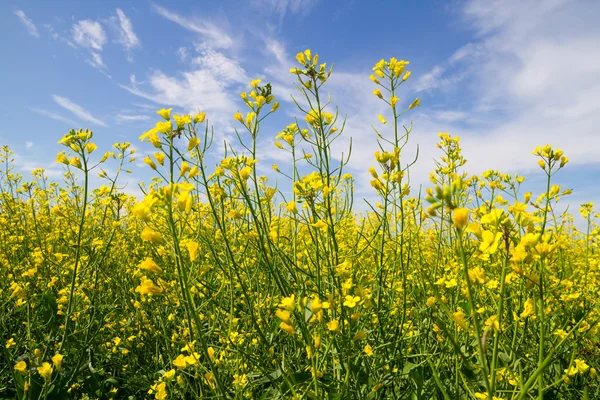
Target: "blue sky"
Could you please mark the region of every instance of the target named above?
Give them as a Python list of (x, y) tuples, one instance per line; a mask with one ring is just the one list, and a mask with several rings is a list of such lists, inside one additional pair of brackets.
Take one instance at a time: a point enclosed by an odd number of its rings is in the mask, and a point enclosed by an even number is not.
[[(410, 61), (411, 78), (404, 87), (400, 101), (408, 104), (418, 96), (422, 105), (407, 117), (414, 125), (409, 153), (419, 145), (420, 159), (413, 171), (413, 183), (427, 185), (427, 175), (439, 154), (435, 146), (438, 131), (461, 136), (468, 171), (476, 174), (488, 169), (525, 174), (530, 189), (542, 191), (542, 175), (531, 152), (536, 146), (549, 143), (562, 148), (571, 161), (555, 181), (575, 190), (569, 202), (574, 206), (587, 201), (600, 201), (600, 134), (600, 29), (595, 18), (600, 14), (600, 2), (555, 0), (485, 1), (357, 1), (333, 2), (321, 0), (181, 1), (5, 1), (0, 3), (1, 45), (4, 50), (0, 71), (0, 114), (3, 120), (0, 140), (15, 151), (17, 167), (24, 172), (43, 166), (51, 176), (59, 177), (61, 169), (52, 163), (60, 147), (56, 142), (72, 127), (93, 129), (99, 149), (108, 149), (115, 141), (131, 141), (143, 156), (150, 149), (136, 139), (157, 120), (156, 110), (165, 106), (180, 112), (207, 111), (219, 140), (232, 138), (235, 112), (245, 110), (239, 95), (255, 77), (271, 82), (282, 108), (262, 129), (260, 167), (267, 173), (274, 162), (284, 167), (288, 159), (273, 146), (274, 136), (297, 116), (289, 95), (295, 91), (289, 69), (294, 66), (296, 53), (308, 48), (320, 54), (320, 60), (334, 65), (334, 74), (326, 87), (342, 115), (347, 115), (347, 131), (336, 149), (341, 153), (352, 135), (354, 146), (350, 172), (355, 173), (358, 196), (370, 196), (368, 168), (374, 164), (373, 153), (377, 148), (371, 125), (378, 126), (377, 115), (385, 111), (384, 104), (372, 94), (373, 86), (368, 78), (375, 61), (393, 56)], [(129, 189), (148, 177), (148, 169), (136, 164)]]

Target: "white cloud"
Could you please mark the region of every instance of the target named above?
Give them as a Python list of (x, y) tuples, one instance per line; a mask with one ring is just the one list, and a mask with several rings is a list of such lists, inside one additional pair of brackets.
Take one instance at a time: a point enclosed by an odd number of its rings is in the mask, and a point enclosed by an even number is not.
[(86, 59), (86, 63), (90, 64), (93, 67), (97, 69), (107, 69), (106, 65), (104, 63), (102, 58), (100, 54), (95, 52), (91, 52), (92, 59)]
[(48, 30), (51, 36), (54, 40), (58, 40), (59, 38), (59, 34), (55, 31), (54, 27), (50, 24), (44, 24), (43, 26)]
[(410, 83), (411, 89), (417, 92), (429, 91), (440, 88), (445, 88), (450, 86), (454, 86), (465, 78), (471, 71), (472, 63), (484, 56), (485, 50), (480, 44), (469, 43), (455, 51), (447, 61), (440, 65), (434, 66), (431, 71), (417, 78), (414, 83)]
[(188, 49), (185, 47), (180, 47), (176, 52), (182, 62), (185, 62), (187, 59), (189, 55), (188, 53)]
[(225, 31), (214, 23), (197, 19), (189, 16), (182, 16), (156, 4), (152, 6), (156, 12), (161, 16), (173, 22), (190, 31), (200, 34), (209, 46), (215, 48), (223, 48), (227, 49), (233, 47), (235, 41)]
[(101, 51), (106, 41), (106, 35), (102, 26), (98, 21), (86, 20), (80, 20), (72, 27), (72, 33), (73, 39), (78, 45), (96, 50), (97, 51)]
[(131, 63), (132, 59), (132, 50), (141, 47), (141, 43), (138, 37), (134, 31), (131, 21), (125, 14), (121, 9), (117, 8), (116, 11), (118, 20), (118, 24), (116, 24), (119, 37), (117, 40), (117, 43), (121, 44), (125, 50), (127, 55), (127, 58)]
[(44, 175), (49, 178), (55, 180), (59, 178), (63, 175), (62, 167), (53, 160), (44, 160), (40, 158), (36, 151), (28, 152), (31, 155), (23, 155), (16, 152), (11, 156), (14, 160), (13, 164), (17, 170), (24, 174), (28, 174), (37, 169), (44, 169)]
[(37, 108), (30, 108), (28, 109), (39, 114), (47, 117), (53, 119), (63, 122), (73, 127), (77, 126), (78, 124), (72, 120), (65, 117), (64, 116), (41, 109)]
[(132, 80), (130, 85), (119, 85), (131, 93), (155, 102), (161, 105), (166, 105), (184, 108), (188, 112), (207, 111), (214, 122), (216, 118), (223, 121), (231, 119), (231, 114), (236, 107), (237, 94), (234, 94), (232, 88), (249, 81), (248, 77), (238, 61), (210, 48), (200, 49), (200, 55), (193, 60), (193, 69), (173, 77), (157, 70), (149, 76), (143, 86)]
[(28, 141), (25, 142), (25, 147), (28, 149), (30, 149), (34, 146), (34, 142)]
[(443, 84), (440, 79), (442, 75), (446, 70), (446, 68), (441, 66), (437, 65), (429, 72), (419, 78), (415, 86), (415, 90), (418, 92), (429, 90), (437, 88)]
[(433, 114), (433, 119), (443, 122), (453, 122), (462, 121), (468, 118), (468, 114), (462, 111), (446, 110), (442, 111), (438, 111)]
[(21, 10), (17, 10), (16, 9), (15, 14), (19, 19), (25, 26), (30, 34), (35, 37), (38, 38), (40, 37), (39, 32), (38, 34), (37, 28), (31, 19), (27, 17), (23, 11)]
[(302, 16), (307, 16), (318, 2), (318, 0), (252, 0), (251, 5), (259, 11), (279, 15), (281, 20), (285, 17), (288, 12)]
[[(562, 149), (571, 161), (559, 176), (569, 176), (569, 169), (594, 164), (593, 169), (598, 167), (597, 150), (600, 146), (600, 136), (597, 132), (600, 121), (600, 83), (597, 78), (600, 74), (600, 27), (594, 17), (600, 13), (600, 3), (583, 3), (552, 0), (543, 2), (524, 0), (482, 2), (473, 0), (466, 3), (463, 12), (466, 19), (476, 31), (475, 41), (466, 47), (457, 50), (451, 58), (434, 69), (413, 88), (431, 91), (433, 95), (426, 104), (434, 109), (422, 111), (428, 118), (416, 117), (415, 122), (415, 138), (421, 146), (421, 161), (415, 167), (418, 175), (425, 177), (421, 172), (430, 157), (440, 158), (439, 151), (430, 151), (437, 131), (446, 131), (461, 137), (463, 152), (468, 161), (465, 167), (469, 173), (478, 173), (490, 169), (533, 177), (533, 182), (540, 172), (536, 159), (531, 153), (536, 146), (550, 144)], [(447, 87), (460, 91), (460, 112), (435, 110), (454, 110), (457, 104), (448, 103), (444, 95), (436, 104), (436, 94)], [(573, 181), (575, 194), (590, 193), (590, 183)]]
[(104, 122), (96, 118), (90, 113), (84, 109), (80, 106), (74, 103), (68, 99), (57, 95), (53, 95), (52, 97), (57, 104), (66, 109), (72, 113), (80, 119), (91, 123), (105, 127), (107, 126)]
[[(493, 121), (483, 135), (480, 129), (467, 131), (464, 144), (468, 159), (478, 167), (511, 170), (536, 169), (537, 165), (530, 153), (536, 146), (550, 143), (562, 148), (574, 163), (592, 163), (598, 160), (595, 149), (600, 148), (600, 138), (597, 134), (597, 128), (600, 124), (600, 84), (597, 79), (600, 74), (600, 28), (594, 16), (600, 14), (600, 3), (586, 4), (554, 0), (544, 2), (516, 1), (496, 1), (484, 2), (470, 1), (465, 8), (465, 15), (478, 31), (485, 56), (474, 61), (467, 58), (467, 62), (474, 64), (472, 79), (476, 82), (474, 102), (484, 110), (491, 110), (488, 114), (502, 112), (502, 119), (487, 119)], [(554, 28), (561, 25), (560, 31)]]
[(150, 117), (146, 115), (132, 115), (118, 114), (116, 117), (117, 121), (128, 122), (145, 121), (150, 119)]
[(70, 40), (60, 35), (59, 34), (54, 28), (51, 24), (44, 24), (43, 26), (47, 29), (49, 33), (53, 40), (58, 40), (66, 44), (70, 47), (72, 48), (76, 48), (77, 46)]

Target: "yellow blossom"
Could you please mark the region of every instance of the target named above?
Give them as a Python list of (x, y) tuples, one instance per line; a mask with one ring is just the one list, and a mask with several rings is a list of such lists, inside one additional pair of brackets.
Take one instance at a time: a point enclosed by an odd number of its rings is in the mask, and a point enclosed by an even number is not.
[(147, 258), (141, 262), (139, 266), (142, 269), (147, 270), (158, 274), (162, 273), (162, 269), (150, 258), (149, 257)]
[(53, 368), (51, 364), (47, 362), (44, 362), (41, 366), (37, 368), (38, 373), (46, 380), (50, 379), (53, 372)]
[(166, 120), (170, 120), (170, 114), (173, 108), (165, 109), (164, 108), (158, 111), (157, 110), (157, 114)]
[(27, 372), (27, 363), (24, 361), (22, 360), (15, 364), (14, 369), (16, 371), (22, 374), (26, 374)]

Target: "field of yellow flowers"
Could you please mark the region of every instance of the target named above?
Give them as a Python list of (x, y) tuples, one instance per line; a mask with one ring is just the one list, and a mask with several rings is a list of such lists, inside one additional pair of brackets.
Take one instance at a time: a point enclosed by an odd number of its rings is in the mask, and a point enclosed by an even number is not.
[[(156, 176), (139, 199), (124, 194), (120, 183), (135, 155), (129, 143), (118, 143), (101, 156), (89, 130), (70, 131), (58, 142), (67, 148), (56, 159), (65, 165), (64, 183), (51, 182), (40, 169), (28, 180), (13, 170), (10, 148), (1, 150), (0, 245), (0, 398), (39, 399), (78, 398), (423, 399), (600, 399), (599, 256), (600, 232), (591, 202), (580, 206), (586, 229), (577, 228), (570, 215), (556, 211), (557, 201), (571, 192), (553, 184), (551, 178), (569, 162), (563, 152), (548, 145), (535, 149), (532, 158), (548, 176), (544, 193), (521, 193), (524, 177), (489, 171), (479, 176), (466, 175), (458, 137), (439, 134), (440, 158), (423, 193), (410, 186), (410, 160), (402, 154), (412, 134), (399, 122), (420, 100), (402, 105), (398, 97), (401, 84), (409, 78), (408, 62), (394, 58), (379, 61), (372, 70), (373, 94), (389, 105), (393, 118), (376, 131), (381, 150), (374, 155), (371, 185), (379, 200), (362, 213), (356, 212), (352, 175), (347, 173), (348, 158), (332, 155), (332, 143), (343, 133), (344, 122), (329, 104), (325, 84), (333, 71), (308, 51), (297, 54), (298, 65), (289, 72), (297, 79), (298, 118), (277, 135), (276, 150), (290, 155), (287, 169), (273, 165), (280, 183), (291, 187), (287, 192), (257, 172), (257, 139), (262, 121), (279, 108), (268, 84), (252, 80), (248, 93), (240, 94), (249, 110), (235, 113), (238, 143), (228, 145), (219, 164), (206, 165), (213, 134), (207, 114), (173, 115), (170, 109), (159, 110), (160, 121), (139, 138), (155, 153), (143, 160)], [(96, 173), (107, 183), (93, 190), (89, 180)]]

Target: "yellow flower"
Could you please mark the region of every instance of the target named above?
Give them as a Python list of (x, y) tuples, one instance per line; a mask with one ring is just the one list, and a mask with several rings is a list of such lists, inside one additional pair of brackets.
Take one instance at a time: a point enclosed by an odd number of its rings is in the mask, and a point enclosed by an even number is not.
[(382, 124), (386, 124), (387, 122), (382, 115), (378, 115), (378, 118)]
[(310, 49), (306, 49), (304, 52), (304, 56), (305, 55), (307, 60), (310, 62), (312, 59), (311, 55), (311, 51)]
[(157, 152), (155, 154), (154, 152), (154, 157), (159, 164), (161, 165), (165, 165), (165, 153)]
[(365, 353), (368, 357), (372, 357), (373, 355), (373, 351), (372, 347), (368, 344), (364, 347), (364, 351)]
[(282, 298), (280, 303), (279, 306), (280, 308), (285, 309), (291, 312), (295, 309), (295, 296), (294, 294), (290, 295), (290, 296)]
[(50, 363), (46, 362), (44, 362), (41, 367), (37, 368), (38, 373), (46, 380), (50, 379), (53, 372), (53, 368)]
[(399, 98), (395, 96), (391, 96), (390, 99), (390, 104), (394, 109), (397, 102), (398, 102)]
[(186, 115), (180, 116), (178, 115), (174, 115), (173, 118), (174, 120), (178, 130), (179, 130), (184, 128), (186, 124), (191, 124), (192, 120), (190, 115)]
[(191, 170), (191, 167), (187, 162), (183, 161), (181, 165), (180, 173), (179, 176), (181, 177), (185, 175), (185, 174)]
[(296, 55), (296, 57), (297, 61), (301, 64), (306, 64), (306, 60), (304, 54), (301, 52)]
[(140, 236), (141, 236), (142, 240), (151, 242), (152, 243), (158, 243), (162, 241), (162, 235), (149, 227), (145, 227), (142, 232)]
[(279, 326), (280, 328), (281, 329), (288, 333), (288, 334), (293, 335), (295, 334), (295, 330), (293, 326), (288, 324), (287, 323), (282, 321)]
[(97, 149), (97, 145), (93, 143), (89, 142), (85, 147), (85, 151), (89, 154), (93, 152), (93, 151)]
[(583, 360), (579, 359), (575, 359), (576, 369), (577, 367), (578, 372), (582, 374), (588, 371), (589, 369), (589, 365)]
[(157, 114), (166, 120), (170, 120), (170, 114), (173, 108), (165, 109), (164, 108), (158, 111), (157, 110)]
[(409, 109), (412, 109), (416, 107), (420, 106), (420, 100), (421, 99), (417, 98), (409, 105)]
[(200, 141), (201, 140), (197, 137), (194, 137), (190, 139), (188, 143), (188, 151), (192, 150), (194, 148), (199, 145)]
[(311, 313), (316, 314), (323, 309), (328, 309), (329, 307), (329, 302), (325, 302), (321, 301), (318, 295), (315, 295), (311, 304)]
[(154, 170), (158, 169), (157, 168), (156, 164), (153, 161), (149, 156), (146, 156), (143, 161), (144, 163), (148, 165)]
[(346, 295), (345, 300), (343, 304), (348, 307), (350, 308), (354, 308), (361, 299), (359, 296)]
[(7, 341), (5, 346), (7, 349), (12, 347), (16, 345), (16, 343), (14, 339), (15, 338), (11, 338), (8, 340)]
[(208, 347), (207, 352), (209, 356), (209, 358), (213, 361), (215, 361), (215, 351), (213, 347)]
[(186, 361), (186, 356), (185, 356), (181, 354), (174, 360), (173, 360), (172, 364), (176, 367), (180, 369), (183, 369), (187, 367), (188, 365)]
[(339, 321), (337, 320), (333, 320), (329, 322), (328, 321), (327, 326), (328, 330), (332, 332), (339, 332)]
[(242, 114), (239, 111), (234, 115), (234, 119), (242, 124), (245, 124), (244, 121)]
[(462, 328), (467, 330), (467, 325), (464, 319), (465, 315), (463, 311), (459, 310), (453, 313), (452, 312), (451, 318), (454, 322)]
[(206, 112), (201, 112), (195, 115), (194, 116), (194, 123), (203, 123), (206, 117)]
[(383, 96), (380, 90), (378, 89), (374, 89), (373, 94), (381, 99), (383, 99)]
[(159, 274), (163, 272), (161, 268), (150, 258), (149, 257), (140, 263), (139, 267), (146, 270)]
[(292, 201), (291, 201), (287, 203), (286, 207), (287, 211), (288, 211), (295, 214), (296, 213), (298, 212), (296, 205), (296, 202)]
[(248, 112), (250, 113), (247, 113), (246, 118), (245, 125), (250, 129), (253, 122), (256, 116), (256, 113), (252, 112)]
[(196, 242), (187, 242), (186, 245), (190, 257), (190, 261), (194, 262), (197, 258), (198, 256), (198, 252), (199, 244)]
[(481, 232), (482, 237), (482, 241), (480, 244), (479, 249), (482, 253), (487, 254), (494, 254), (497, 250), (499, 245), (499, 241), (503, 233), (499, 232), (498, 231), (495, 235), (492, 231), (485, 230)]
[(58, 353), (51, 358), (54, 365), (57, 369), (58, 370), (60, 370), (64, 356)]
[(310, 224), (310, 226), (311, 226), (318, 229), (325, 230), (327, 229), (327, 224), (322, 220), (320, 220), (315, 223)]
[(22, 374), (26, 374), (27, 372), (27, 364), (26, 362), (22, 360), (15, 364), (14, 369), (16, 371)]
[(154, 282), (150, 279), (144, 276), (141, 280), (141, 284), (135, 289), (135, 291), (143, 295), (149, 294), (150, 295), (155, 295), (160, 294), (164, 291), (163, 290), (162, 288), (154, 284)]
[(76, 168), (81, 169), (82, 167), (82, 165), (79, 157), (72, 157), (69, 161), (69, 165), (73, 166)]
[(249, 86), (255, 89), (256, 89), (261, 82), (261, 79), (255, 79), (250, 82)]
[(62, 163), (66, 165), (69, 161), (67, 157), (65, 156), (64, 152), (59, 152), (61, 153), (58, 153), (56, 160), (57, 163)]
[(520, 314), (521, 318), (526, 318), (534, 314), (535, 312), (535, 304), (534, 300), (530, 298), (525, 303), (523, 312)]
[(538, 165), (541, 166), (539, 167), (545, 170), (546, 166), (546, 162), (542, 159), (538, 161)]
[[(170, 133), (173, 129), (172, 124), (170, 121), (165, 121), (161, 122), (157, 122), (155, 126), (155, 132), (160, 132), (166, 134)], [(151, 137), (150, 136), (150, 140), (154, 145), (154, 143)]]
[(290, 311), (286, 310), (277, 309), (276, 312), (276, 316), (284, 322), (288, 324), (291, 324), (291, 315)]
[(453, 216), (452, 214), (453, 222), (455, 227), (462, 230), (467, 225), (470, 211), (466, 208), (458, 208), (453, 211)]

